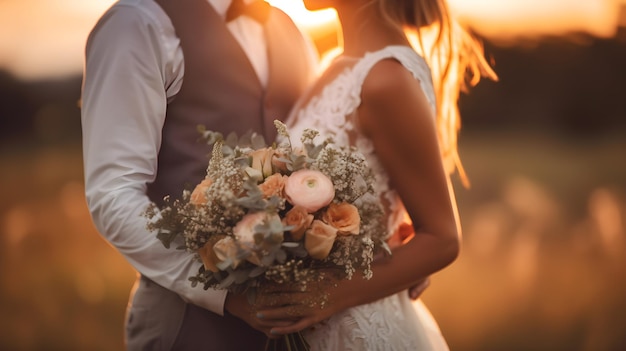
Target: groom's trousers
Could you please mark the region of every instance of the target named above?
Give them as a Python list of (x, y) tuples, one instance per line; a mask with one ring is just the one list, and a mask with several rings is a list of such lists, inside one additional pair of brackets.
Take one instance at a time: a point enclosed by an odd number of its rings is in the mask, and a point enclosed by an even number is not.
[(264, 334), (253, 329), (239, 319), (229, 315), (221, 316), (199, 307), (185, 302), (176, 294), (164, 288), (142, 276), (137, 283), (127, 312), (126, 331), (126, 345), (128, 351), (163, 351), (167, 350), (194, 351), (262, 351), (265, 346), (266, 338)]

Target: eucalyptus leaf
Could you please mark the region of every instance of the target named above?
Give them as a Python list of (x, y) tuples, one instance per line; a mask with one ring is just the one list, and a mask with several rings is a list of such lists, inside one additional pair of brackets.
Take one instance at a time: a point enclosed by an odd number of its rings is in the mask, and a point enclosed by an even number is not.
[(253, 179), (255, 182), (259, 182), (263, 180), (263, 176), (262, 172), (254, 168), (250, 167), (245, 167), (244, 171), (249, 178), (249, 179)]
[(267, 201), (267, 208), (270, 209), (283, 209), (284, 207), (285, 200), (275, 195), (274, 195), (265, 201)]
[(247, 132), (240, 136), (238, 141), (237, 144), (240, 148), (247, 148), (251, 147), (252, 143), (251, 139), (255, 133), (254, 133), (250, 130), (247, 131)]
[(282, 231), (280, 232), (275, 232), (270, 234), (266, 241), (272, 244), (278, 244), (282, 243), (284, 239), (283, 233)]
[(232, 259), (230, 258), (226, 258), (226, 259), (216, 264), (216, 266), (218, 269), (223, 271), (230, 267), (234, 263)]
[(392, 252), (388, 244), (384, 241), (380, 241), (380, 245), (384, 251), (387, 255), (392, 255)]
[(283, 229), (285, 231), (290, 231), (296, 227), (295, 225), (286, 225), (288, 226), (284, 226)]
[(269, 253), (269, 254), (262, 257), (261, 262), (263, 266), (270, 266), (275, 260), (275, 254)]
[(265, 148), (267, 145), (263, 136), (255, 133), (254, 135), (253, 133), (251, 140), (251, 144), (253, 148), (258, 150), (259, 149)]
[(165, 230), (160, 230), (157, 234), (157, 238), (162, 242), (165, 248), (169, 249), (171, 245), (171, 242), (175, 239), (178, 234), (178, 233)]
[(291, 170), (295, 172), (296, 171), (305, 168), (306, 164), (306, 156), (302, 155), (298, 155), (298, 156), (293, 157), (293, 159), (290, 165), (291, 165)]
[(319, 155), (319, 153), (323, 150), (326, 145), (325, 144), (321, 144), (310, 148), (307, 148), (307, 154), (309, 157), (313, 159), (317, 159)]
[(231, 273), (232, 276), (234, 276), (235, 282), (237, 284), (241, 284), (248, 280), (250, 271), (248, 270), (233, 270)]
[(232, 132), (226, 137), (226, 138), (224, 141), (224, 145), (228, 146), (232, 149), (236, 148), (238, 146), (238, 142), (239, 140), (236, 133)]
[(205, 141), (208, 145), (212, 145), (219, 141), (223, 140), (223, 137), (221, 133), (215, 131), (207, 130), (205, 126), (204, 125), (201, 125), (197, 126), (197, 131), (201, 134), (201, 138), (205, 140)]
[(286, 261), (287, 257), (287, 255), (285, 251), (283, 250), (277, 250), (276, 253), (275, 258), (276, 256), (276, 260), (282, 264)]
[(294, 256), (302, 258), (308, 256), (308, 253), (305, 248), (301, 245), (296, 248), (297, 249), (291, 250), (290, 250), (291, 252)]
[(275, 216), (270, 219), (269, 223), (269, 229), (270, 233), (278, 233), (282, 234), (284, 231), (284, 227), (280, 218), (276, 216)]
[(276, 160), (277, 161), (287, 164), (291, 164), (292, 162), (292, 160), (281, 156), (282, 157), (277, 157)]
[(226, 289), (235, 282), (235, 277), (233, 274), (229, 274), (227, 277), (218, 284), (218, 287), (222, 289)]
[(239, 198), (234, 202), (238, 205), (242, 206), (251, 210), (265, 210), (267, 207), (267, 202), (261, 198), (260, 198), (256, 196), (246, 196)]
[(267, 272), (267, 267), (261, 266), (257, 266), (251, 270), (249, 276), (252, 278), (262, 275), (266, 270)]
[(301, 245), (300, 244), (295, 242), (283, 242), (281, 245), (281, 246), (289, 248), (296, 248)]
[(247, 167), (251, 166), (251, 159), (249, 156), (246, 156), (242, 157), (238, 157), (234, 159), (233, 163), (239, 167), (240, 167), (243, 169), (245, 169)]

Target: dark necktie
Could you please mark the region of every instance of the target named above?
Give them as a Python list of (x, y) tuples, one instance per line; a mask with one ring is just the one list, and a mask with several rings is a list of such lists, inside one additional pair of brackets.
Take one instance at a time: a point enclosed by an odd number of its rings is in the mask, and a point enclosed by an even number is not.
[(266, 1), (262, 0), (255, 0), (252, 2), (247, 4), (242, 0), (232, 0), (232, 2), (226, 13), (226, 21), (228, 22), (233, 20), (242, 15), (246, 15), (262, 24), (266, 21), (269, 14), (270, 9), (270, 5)]

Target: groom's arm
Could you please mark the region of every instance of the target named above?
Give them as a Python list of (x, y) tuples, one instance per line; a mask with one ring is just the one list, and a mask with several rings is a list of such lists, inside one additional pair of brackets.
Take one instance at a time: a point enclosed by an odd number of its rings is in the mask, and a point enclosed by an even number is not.
[(162, 36), (174, 35), (173, 28), (166, 28), (153, 18), (155, 11), (148, 13), (144, 7), (116, 6), (105, 15), (92, 32), (87, 43), (82, 103), (83, 146), (86, 195), (89, 208), (95, 225), (104, 238), (116, 248), (138, 272), (162, 286), (177, 293), (185, 300), (221, 315), (224, 311), (225, 291), (191, 287), (188, 277), (197, 274), (198, 264), (190, 254), (182, 250), (166, 249), (153, 233), (146, 230), (146, 218), (142, 216), (150, 202), (146, 194), (147, 184), (155, 179), (162, 127), (165, 119), (166, 102), (180, 87), (182, 76), (182, 57), (171, 48), (164, 45)]

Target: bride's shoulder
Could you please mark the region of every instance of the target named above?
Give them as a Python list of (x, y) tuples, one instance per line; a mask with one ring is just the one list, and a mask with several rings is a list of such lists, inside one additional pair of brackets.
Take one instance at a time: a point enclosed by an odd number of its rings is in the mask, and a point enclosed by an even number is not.
[(398, 61), (390, 58), (378, 61), (372, 66), (362, 84), (361, 93), (365, 101), (369, 101), (373, 100), (380, 101), (390, 98), (395, 101), (397, 98), (414, 94), (414, 89), (420, 88), (419, 81), (416, 80), (412, 72), (406, 69), (404, 65)]
[(411, 121), (415, 123), (420, 120), (430, 124), (434, 118), (432, 106), (429, 97), (429, 92), (420, 79), (416, 79), (414, 72), (406, 68), (404, 64), (397, 60), (391, 59), (384, 59), (376, 62), (370, 69), (361, 86), (361, 103), (359, 115), (359, 120), (365, 134), (370, 135), (375, 131), (380, 135), (383, 130), (391, 131), (385, 135), (391, 136), (396, 135)]
[(382, 102), (386, 99), (397, 102), (399, 97), (411, 100), (414, 94), (425, 95), (431, 108), (435, 108), (435, 99), (431, 71), (426, 61), (412, 48), (408, 46), (396, 45), (398, 46), (389, 46), (379, 51), (366, 55), (355, 69), (361, 85), (361, 92), (364, 98)]
[(395, 78), (411, 77), (420, 81), (431, 81), (431, 72), (425, 60), (415, 51), (411, 47), (402, 45), (392, 45), (377, 51), (366, 54), (354, 67), (355, 74), (364, 85), (366, 79), (384, 82), (386, 81), (393, 87), (397, 86), (393, 82)]

